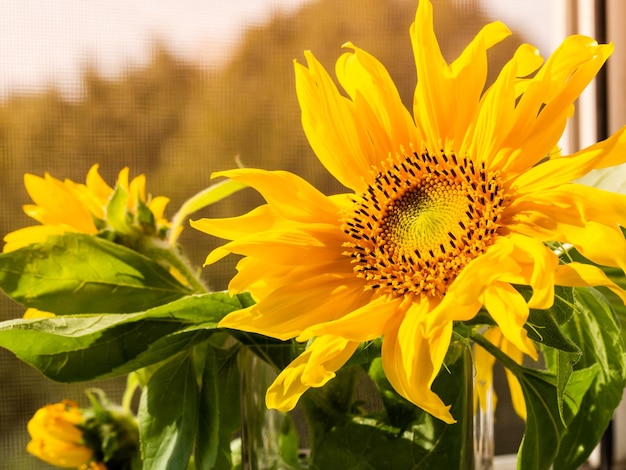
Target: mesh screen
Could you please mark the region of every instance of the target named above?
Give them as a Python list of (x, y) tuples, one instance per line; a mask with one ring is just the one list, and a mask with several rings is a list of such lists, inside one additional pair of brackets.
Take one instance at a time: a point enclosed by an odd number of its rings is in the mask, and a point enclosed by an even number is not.
[[(62, 0), (52, 3), (41, 0), (5, 2), (0, 23), (0, 179), (0, 230), (3, 234), (32, 223), (20, 210), (30, 200), (22, 185), (24, 172), (82, 181), (91, 164), (99, 163), (102, 176), (112, 185), (119, 169), (129, 165), (132, 175), (146, 173), (148, 192), (171, 197), (169, 216), (185, 199), (209, 184), (211, 172), (236, 166), (237, 156), (245, 166), (288, 170), (304, 176), (327, 194), (342, 190), (314, 158), (301, 129), (293, 81), (292, 58), (303, 59), (302, 51), (310, 48), (330, 71), (341, 50), (340, 45), (349, 40), (377, 56), (388, 68), (408, 105), (416, 79), (407, 30), (415, 13), (415, 0), (355, 0), (208, 2), (185, 0), (181, 2), (115, 1), (95, 3), (78, 0)], [(60, 384), (51, 382), (7, 352), (0, 349), (0, 469), (50, 469), (26, 453), (26, 423), (38, 407), (69, 397), (86, 406), (85, 387), (102, 387), (113, 401), (120, 401), (125, 378), (94, 383)], [(507, 17), (515, 19), (516, 34), (495, 51), (492, 62), (498, 68), (521, 41), (548, 43), (549, 18), (540, 2), (507, 2), (468, 0), (434, 0), (437, 29), (445, 56), (451, 61), (492, 16), (500, 13), (502, 2), (512, 5)], [(497, 453), (514, 452), (518, 445), (522, 424), (512, 411), (506, 389), (499, 390)], [(242, 192), (215, 207), (204, 210), (195, 217), (242, 213), (261, 201), (251, 192)], [(186, 228), (181, 240), (190, 258), (199, 265), (217, 242)], [(234, 260), (229, 260), (205, 273), (212, 288), (223, 289), (233, 272)], [(0, 320), (20, 317), (24, 309), (5, 298), (1, 299)], [(518, 13), (534, 11), (534, 20), (523, 33)], [(500, 373), (498, 388), (505, 386)]]

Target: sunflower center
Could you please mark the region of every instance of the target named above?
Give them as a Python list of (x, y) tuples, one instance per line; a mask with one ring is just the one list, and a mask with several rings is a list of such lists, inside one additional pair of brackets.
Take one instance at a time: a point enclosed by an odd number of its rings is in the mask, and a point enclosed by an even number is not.
[(483, 163), (479, 168), (468, 158), (458, 159), (454, 153), (441, 152), (439, 156), (433, 156), (426, 152), (401, 155), (384, 163), (366, 192), (357, 196), (352, 211), (344, 217), (342, 228), (349, 237), (344, 254), (351, 257), (356, 275), (366, 280), (368, 288), (381, 289), (397, 296), (413, 293), (441, 297), (464, 266), (487, 249), (496, 239), (504, 201), (498, 172), (487, 172)]

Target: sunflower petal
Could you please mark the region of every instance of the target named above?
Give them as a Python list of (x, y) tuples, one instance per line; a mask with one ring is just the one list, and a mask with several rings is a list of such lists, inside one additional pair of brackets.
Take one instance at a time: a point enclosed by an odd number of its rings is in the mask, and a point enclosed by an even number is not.
[(499, 22), (492, 23), (484, 27), (456, 61), (449, 67), (441, 53), (433, 27), (433, 13), (430, 1), (420, 1), (415, 20), (410, 29), (418, 77), (418, 82), (414, 97), (414, 117), (426, 148), (438, 150), (447, 141), (455, 141), (460, 145), (470, 124), (474, 119), (487, 76), (487, 67), (486, 50), (510, 35), (508, 28)]
[(374, 147), (379, 155), (399, 152), (402, 146), (408, 148), (410, 144), (419, 142), (414, 124), (411, 116), (401, 101), (400, 96), (392, 80), (384, 66), (374, 57), (350, 43), (343, 46), (351, 48), (355, 52), (343, 54), (338, 60), (336, 66), (336, 74), (339, 81), (354, 103), (357, 117), (362, 120), (363, 124), (373, 142)]
[(449, 411), (450, 406), (445, 404), (430, 388), (441, 367), (450, 342), (452, 331), (452, 322), (445, 322), (431, 332), (429, 337), (424, 336), (424, 324), (430, 308), (429, 302), (425, 301), (413, 305), (404, 316), (397, 315), (388, 322), (388, 327), (384, 337), (382, 349), (382, 361), (385, 372), (390, 383), (404, 397), (429, 413), (447, 423), (456, 422)]
[(536, 360), (538, 357), (538, 353), (530, 340), (524, 327), (529, 315), (529, 308), (523, 297), (513, 287), (506, 283), (497, 283), (485, 289), (483, 296), (483, 303), (502, 331), (503, 335), (519, 349)]
[(374, 161), (374, 149), (365, 129), (361, 128), (352, 102), (340, 94), (327, 72), (310, 52), (305, 52), (308, 68), (295, 62), (296, 90), (302, 113), (302, 125), (310, 144), (320, 161), (337, 180), (347, 187), (357, 191), (365, 189), (363, 175), (367, 175)]
[(335, 372), (352, 356), (359, 344), (358, 342), (351, 342), (339, 337), (329, 336), (318, 337), (308, 348), (282, 371), (268, 390), (266, 396), (266, 407), (286, 411), (293, 409), (301, 395), (311, 387), (321, 387), (335, 376)]
[(600, 268), (592, 265), (575, 262), (572, 262), (567, 264), (558, 266), (555, 273), (555, 281), (557, 285), (573, 287), (586, 287), (590, 286), (599, 287), (599, 286), (606, 287), (614, 293), (626, 304), (626, 292), (616, 284), (610, 280)]
[(266, 200), (277, 213), (283, 217), (295, 221), (308, 221), (313, 220), (320, 222), (326, 219), (332, 223), (337, 221), (337, 208), (330, 199), (321, 193), (305, 180), (292, 173), (284, 171), (269, 171), (254, 169), (238, 169), (214, 173), (213, 177), (223, 176), (242, 183), (256, 189)]

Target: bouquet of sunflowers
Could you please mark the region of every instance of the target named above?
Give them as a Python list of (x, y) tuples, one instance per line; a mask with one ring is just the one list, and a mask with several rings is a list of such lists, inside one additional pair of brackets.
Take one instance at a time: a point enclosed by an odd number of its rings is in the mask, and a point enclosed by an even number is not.
[[(505, 366), (514, 408), (527, 424), (518, 454), (518, 468), (575, 469), (586, 460), (608, 426), (626, 384), (625, 344), (619, 319), (626, 288), (626, 197), (574, 182), (591, 170), (626, 163), (626, 130), (571, 155), (562, 155), (557, 145), (578, 96), (603, 66), (614, 48), (584, 36), (570, 36), (545, 62), (534, 47), (522, 44), (486, 90), (487, 51), (511, 33), (501, 22), (488, 23), (451, 65), (443, 59), (433, 29), (432, 3), (421, 0), (410, 33), (418, 73), (412, 112), (407, 111), (386, 69), (377, 59), (350, 42), (336, 64), (336, 76), (342, 91), (310, 51), (304, 64), (295, 62), (296, 86), (304, 131), (320, 161), (347, 191), (327, 196), (293, 173), (242, 168), (215, 174), (226, 179), (188, 200), (169, 221), (163, 217), (168, 198), (147, 196), (143, 176), (129, 180), (128, 168), (121, 171), (114, 187), (107, 185), (94, 165), (83, 184), (26, 174), (25, 185), (33, 201), (24, 211), (41, 224), (8, 233), (0, 260), (0, 288), (27, 309), (24, 317), (0, 323), (0, 345), (53, 380), (68, 382), (128, 376), (127, 394), (119, 407), (91, 390), (91, 408), (82, 411), (71, 400), (40, 409), (29, 424), (32, 440), (27, 451), (56, 466), (87, 469), (364, 468), (471, 468), (475, 463), (473, 414), (492, 411), (489, 396), (495, 359)], [(230, 253), (242, 256), (227, 292), (211, 292), (178, 243), (178, 236), (192, 213), (248, 186), (260, 193), (267, 203), (233, 218), (191, 220), (192, 228), (229, 241), (208, 254), (205, 271)], [(367, 410), (355, 397), (356, 387), (367, 379), (381, 398), (379, 409)], [(264, 403), (246, 399), (258, 371), (271, 371)], [(306, 416), (309, 453), (301, 455), (302, 439), (288, 412), (298, 405)], [(277, 434), (263, 434), (267, 421), (257, 415), (266, 407), (276, 410), (281, 422)], [(269, 453), (251, 444), (258, 433), (272, 449)], [(132, 397), (140, 392), (138, 410), (131, 409)]]

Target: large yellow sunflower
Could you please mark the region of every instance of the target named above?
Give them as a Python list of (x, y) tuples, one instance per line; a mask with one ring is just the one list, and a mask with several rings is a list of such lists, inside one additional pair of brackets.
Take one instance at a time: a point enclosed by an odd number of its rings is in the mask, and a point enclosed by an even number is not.
[[(445, 422), (454, 422), (448, 406), (430, 389), (449, 346), (454, 322), (472, 319), (483, 306), (497, 323), (505, 341), (533, 358), (538, 354), (524, 327), (530, 308), (548, 308), (553, 304), (555, 284), (569, 286), (603, 285), (626, 297), (596, 266), (574, 263), (563, 265), (545, 243), (551, 241), (571, 244), (590, 260), (603, 265), (626, 267), (626, 244), (619, 227), (626, 225), (626, 198), (571, 182), (592, 169), (616, 165), (626, 160), (626, 135), (623, 129), (609, 139), (569, 156), (561, 156), (556, 147), (576, 99), (614, 49), (583, 36), (569, 36), (544, 64), (535, 47), (522, 45), (486, 92), (487, 50), (511, 33), (500, 21), (485, 26), (457, 59), (449, 65), (442, 56), (434, 33), (431, 2), (420, 0), (411, 33), (418, 79), (413, 102), (413, 116), (406, 110), (386, 69), (372, 56), (350, 43), (336, 65), (336, 75), (346, 94), (340, 93), (327, 72), (309, 51), (305, 53), (307, 66), (295, 62), (296, 84), (305, 134), (321, 162), (350, 192), (326, 197), (302, 179), (288, 172), (242, 169), (217, 173), (255, 188), (268, 202), (239, 218), (195, 221), (195, 228), (231, 241), (211, 252), (205, 263), (210, 264), (230, 253), (244, 255), (229, 287), (231, 292), (250, 291), (258, 304), (227, 316), (219, 325), (281, 338), (309, 342), (308, 348), (283, 371), (267, 392), (267, 406), (288, 411), (309, 387), (319, 387), (331, 379), (362, 342), (383, 336), (382, 359), (388, 380), (401, 395)], [(527, 302), (512, 285), (529, 285), (534, 294)]]

